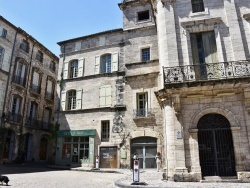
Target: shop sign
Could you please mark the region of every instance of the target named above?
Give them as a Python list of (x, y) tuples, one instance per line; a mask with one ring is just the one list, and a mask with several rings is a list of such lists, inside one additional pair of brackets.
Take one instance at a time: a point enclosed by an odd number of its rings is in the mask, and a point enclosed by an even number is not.
[(57, 136), (60, 137), (75, 136), (94, 136), (95, 134), (95, 129), (91, 129), (89, 130), (61, 130), (57, 132)]

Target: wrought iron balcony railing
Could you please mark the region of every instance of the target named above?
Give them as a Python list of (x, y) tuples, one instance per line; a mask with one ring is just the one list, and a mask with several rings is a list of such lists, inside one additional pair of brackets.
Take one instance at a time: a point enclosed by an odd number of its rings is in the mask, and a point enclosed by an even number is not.
[(164, 77), (164, 83), (167, 84), (173, 83), (192, 82), (208, 80), (214, 80), (227, 79), (236, 78), (249, 77), (250, 75), (250, 60), (244, 60), (242, 61), (233, 61), (229, 62), (213, 63), (209, 64), (191, 65), (184, 66), (170, 67), (163, 67)]
[(21, 76), (14, 75), (13, 78), (13, 82), (18, 84), (22, 86), (25, 86), (25, 78), (19, 77)]
[(39, 94), (40, 92), (40, 86), (38, 86), (33, 84), (32, 83), (30, 87), (31, 91), (32, 91)]
[(152, 109), (148, 108), (143, 108), (145, 109), (134, 109), (133, 112), (133, 118), (139, 118), (150, 117), (154, 116), (152, 112)]
[(41, 130), (48, 130), (46, 131), (52, 130), (53, 124), (46, 122), (42, 121), (44, 122), (40, 122), (42, 123)]
[(40, 120), (39, 122), (36, 118), (28, 117), (27, 116), (26, 125), (28, 127), (30, 127), (36, 129), (40, 129), (41, 125)]
[(8, 120), (15, 123), (20, 123), (22, 119), (22, 115), (10, 112), (8, 116)]

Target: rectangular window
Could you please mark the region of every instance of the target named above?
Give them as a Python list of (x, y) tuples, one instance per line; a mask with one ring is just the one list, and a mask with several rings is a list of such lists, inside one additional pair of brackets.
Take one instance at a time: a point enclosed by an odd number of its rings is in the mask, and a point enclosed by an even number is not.
[(28, 41), (24, 40), (23, 40), (20, 46), (20, 50), (21, 49), (26, 52), (28, 53), (29, 51), (29, 45)]
[(68, 110), (71, 110), (76, 109), (76, 91), (74, 90), (70, 91), (68, 93)]
[(21, 119), (20, 113), (21, 103), (21, 98), (16, 96), (12, 96), (12, 101), (10, 109), (10, 121), (19, 122)]
[(78, 77), (78, 60), (76, 60), (70, 63), (70, 78), (74, 78)]
[(40, 93), (40, 77), (39, 72), (38, 74), (35, 70), (33, 73), (33, 78), (31, 86), (30, 86), (32, 91), (36, 93)]
[(53, 100), (54, 99), (54, 95), (53, 88), (54, 88), (53, 83), (52, 81), (48, 79), (47, 82), (46, 95), (47, 99)]
[(203, 0), (193, 0), (191, 1), (192, 5), (192, 9), (193, 13), (199, 12), (203, 12), (204, 10), (204, 5)]
[(50, 67), (50, 71), (51, 69), (54, 73), (56, 69), (56, 67), (55, 63), (56, 62), (52, 61), (50, 63), (49, 69)]
[(101, 124), (101, 141), (104, 142), (108, 142), (110, 137), (110, 125), (109, 121), (102, 121)]
[(4, 38), (6, 38), (7, 34), (7, 30), (6, 29), (2, 29), (2, 34), (0, 35)]
[(0, 63), (2, 63), (4, 54), (4, 49), (0, 47)]
[(20, 85), (24, 86), (25, 84), (26, 69), (26, 65), (18, 61), (16, 65), (16, 71), (15, 75), (13, 79), (14, 82)]
[(69, 159), (71, 155), (71, 144), (63, 144), (62, 149), (62, 159)]
[(43, 62), (43, 53), (40, 51), (38, 51), (36, 55), (36, 59), (41, 62)]
[(147, 116), (148, 108), (148, 100), (147, 93), (137, 93), (137, 104), (136, 117), (145, 117)]
[(141, 57), (142, 61), (149, 61), (150, 59), (150, 48), (144, 48), (146, 49), (142, 49), (141, 52)]
[(138, 21), (142, 21), (149, 20), (149, 10), (144, 11), (140, 12), (137, 13), (138, 17)]

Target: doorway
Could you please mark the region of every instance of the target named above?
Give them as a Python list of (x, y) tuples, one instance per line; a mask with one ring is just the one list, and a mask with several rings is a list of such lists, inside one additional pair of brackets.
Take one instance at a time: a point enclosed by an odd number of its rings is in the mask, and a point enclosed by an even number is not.
[(40, 142), (40, 151), (39, 156), (40, 160), (46, 160), (47, 154), (47, 150), (48, 140), (46, 138), (42, 138)]
[(203, 178), (205, 176), (236, 176), (235, 164), (235, 160), (233, 142), (231, 130), (229, 121), (223, 116), (219, 114), (207, 114), (200, 119), (198, 123), (198, 134), (199, 152), (200, 164)]
[(139, 159), (139, 166), (141, 169), (152, 168), (156, 168), (156, 165), (155, 156), (157, 152), (157, 140), (156, 138), (148, 137), (140, 137), (131, 140), (131, 167), (132, 169), (133, 159), (133, 155), (136, 153)]

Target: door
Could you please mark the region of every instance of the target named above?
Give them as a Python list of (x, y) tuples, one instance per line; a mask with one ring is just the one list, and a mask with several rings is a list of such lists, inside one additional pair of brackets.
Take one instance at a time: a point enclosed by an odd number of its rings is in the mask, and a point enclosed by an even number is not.
[(233, 142), (232, 135), (230, 127), (230, 123), (228, 121), (224, 116), (217, 114), (207, 114), (200, 119), (198, 123), (198, 133), (199, 153), (202, 176), (236, 176), (235, 165), (235, 160)]
[(101, 148), (100, 149), (100, 168), (115, 168), (119, 167), (117, 165), (117, 147), (103, 147)]
[(157, 140), (156, 138), (148, 137), (138, 137), (140, 138), (136, 138), (131, 141), (131, 169), (133, 166), (133, 159), (132, 159), (135, 153), (136, 153), (138, 158), (139, 158), (139, 167), (143, 169), (150, 168), (156, 168), (156, 165), (155, 156), (157, 152)]
[(48, 142), (46, 138), (42, 138), (40, 142), (40, 151), (39, 156), (40, 160), (46, 160), (47, 152), (47, 148)]

